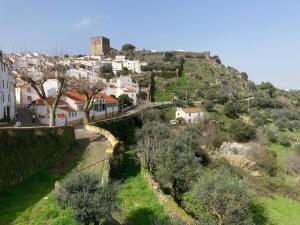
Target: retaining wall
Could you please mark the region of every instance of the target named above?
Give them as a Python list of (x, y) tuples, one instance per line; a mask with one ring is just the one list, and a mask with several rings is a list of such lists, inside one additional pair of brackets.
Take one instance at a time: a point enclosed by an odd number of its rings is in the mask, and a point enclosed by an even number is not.
[(75, 138), (74, 129), (72, 126), (63, 126), (59, 127), (35, 127), (13, 128), (0, 128), (0, 188), (7, 187), (18, 183), (39, 171), (51, 167), (67, 154), (72, 151), (72, 148), (76, 142)]

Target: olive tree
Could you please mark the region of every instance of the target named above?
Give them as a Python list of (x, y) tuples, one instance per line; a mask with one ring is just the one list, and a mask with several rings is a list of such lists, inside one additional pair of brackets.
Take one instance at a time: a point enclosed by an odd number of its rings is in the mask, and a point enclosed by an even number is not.
[(138, 130), (136, 135), (138, 139), (137, 146), (137, 151), (145, 162), (146, 162), (146, 165), (151, 173), (153, 174), (156, 167), (155, 162), (156, 164), (157, 151), (159, 151), (166, 143), (166, 142), (170, 137), (170, 132), (168, 128), (163, 124), (156, 121), (152, 121), (150, 122), (146, 122), (140, 130)]
[(59, 186), (55, 190), (55, 196), (60, 206), (64, 208), (68, 206), (72, 207), (74, 210), (75, 217), (78, 222), (85, 225), (94, 224), (102, 224), (106, 221), (112, 219), (112, 215), (117, 209), (116, 200), (117, 188), (117, 184), (109, 184), (101, 185), (99, 181), (99, 177), (95, 174), (83, 172), (78, 173), (73, 173), (66, 177)]
[(250, 210), (251, 205), (249, 192), (247, 194), (247, 187), (246, 183), (238, 178), (232, 176), (224, 169), (218, 169), (213, 171), (211, 170), (202, 172), (197, 182), (192, 191), (194, 199), (200, 204), (211, 211), (211, 212), (215, 217), (219, 225), (250, 225), (254, 224), (253, 220), (253, 216)]

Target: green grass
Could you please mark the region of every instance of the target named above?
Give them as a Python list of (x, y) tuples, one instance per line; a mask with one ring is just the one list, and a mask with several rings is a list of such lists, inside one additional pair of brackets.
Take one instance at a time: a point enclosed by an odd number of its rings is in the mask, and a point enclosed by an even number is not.
[(167, 215), (163, 207), (149, 187), (147, 182), (144, 177), (144, 173), (140, 166), (136, 164), (135, 160), (132, 158), (133, 154), (132, 150), (125, 152), (125, 159), (123, 172), (121, 175), (124, 180), (119, 190), (118, 196), (118, 200), (119, 206), (121, 211), (116, 216), (119, 220), (125, 222), (126, 224), (141, 225), (148, 225), (153, 224), (153, 220), (163, 220), (167, 218)]
[(165, 110), (167, 122), (168, 121), (175, 119), (176, 115), (175, 116), (176, 111), (176, 107), (170, 107), (172, 108), (168, 109)]
[(261, 224), (270, 225), (299, 225), (300, 223), (300, 203), (298, 202), (293, 201), (287, 198), (276, 196), (275, 196), (271, 198), (264, 197), (257, 200), (260, 205), (264, 208), (267, 221), (264, 223)]

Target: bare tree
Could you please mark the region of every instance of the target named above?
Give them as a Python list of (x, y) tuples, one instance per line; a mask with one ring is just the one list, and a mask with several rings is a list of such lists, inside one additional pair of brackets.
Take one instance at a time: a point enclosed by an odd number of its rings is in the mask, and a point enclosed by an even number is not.
[[(27, 71), (21, 71), (21, 79), (29, 83), (36, 92), (41, 100), (46, 106), (49, 112), (49, 126), (55, 126), (55, 119), (56, 109), (58, 105), (59, 101), (66, 86), (66, 72), (68, 68), (67, 67), (58, 63), (54, 63), (52, 70), (43, 65), (40, 61), (38, 65), (33, 67)], [(45, 90), (44, 85), (52, 72), (54, 72), (54, 78), (57, 79), (58, 85), (56, 95), (49, 98), (46, 94)]]
[(83, 77), (83, 78), (76, 79), (72, 82), (71, 86), (76, 89), (77, 92), (84, 96), (84, 100), (83, 113), (84, 111), (83, 122), (84, 124), (88, 124), (90, 121), (90, 110), (92, 109), (94, 102), (96, 98), (96, 95), (104, 89), (105, 85), (102, 81), (92, 82), (90, 81), (88, 77), (87, 78)]

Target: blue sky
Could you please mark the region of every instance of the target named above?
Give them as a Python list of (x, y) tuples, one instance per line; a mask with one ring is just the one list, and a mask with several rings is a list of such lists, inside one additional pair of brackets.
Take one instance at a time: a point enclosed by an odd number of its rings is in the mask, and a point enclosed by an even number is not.
[(52, 53), (63, 51), (70, 54), (89, 53), (89, 40), (91, 36), (103, 35), (111, 38), (111, 45), (116, 48), (120, 48), (123, 43), (132, 43), (139, 48), (162, 50), (183, 49), (197, 51), (210, 50), (212, 54), (218, 54), (224, 64), (236, 67), (238, 70), (247, 72), (252, 80), (259, 82), (263, 80), (269, 80), (279, 87), (286, 88), (300, 89), (300, 76), (298, 67), (300, 63), (300, 1), (292, 0), (216, 0), (212, 1), (196, 0), (90, 0), (53, 0), (49, 1), (43, 0), (0, 0), (0, 47), (8, 52), (30, 50)]

